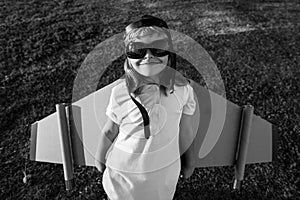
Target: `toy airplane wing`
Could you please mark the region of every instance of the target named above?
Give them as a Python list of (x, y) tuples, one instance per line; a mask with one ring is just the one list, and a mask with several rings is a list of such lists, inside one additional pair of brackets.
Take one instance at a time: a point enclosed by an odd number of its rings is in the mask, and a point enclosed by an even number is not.
[[(87, 96), (72, 104), (72, 109), (66, 109), (70, 112), (72, 112), (72, 127), (70, 127), (70, 137), (72, 148), (73, 160), (74, 164), (92, 166), (94, 166), (94, 156), (98, 143), (99, 134), (106, 121), (105, 111), (108, 104), (112, 88), (120, 82), (120, 80), (118, 80), (113, 83)], [(59, 131), (58, 113), (56, 112), (43, 119), (32, 124), (31, 127), (31, 136), (30, 159), (36, 161), (55, 163), (63, 163), (61, 141)], [(98, 101), (96, 109), (95, 107), (95, 101)]]
[[(193, 83), (196, 100), (200, 102), (193, 117), (193, 124), (194, 130), (198, 130), (195, 140), (197, 167), (222, 166), (234, 165), (241, 131), (241, 124), (242, 108), (197, 84)], [(111, 84), (95, 92), (72, 104), (72, 109), (68, 109), (72, 114), (71, 125), (69, 126), (73, 158), (73, 163), (79, 165), (94, 166), (94, 156), (97, 148), (99, 135), (106, 121), (105, 111), (109, 101), (112, 87), (120, 83), (120, 79)], [(56, 112), (43, 119), (32, 124), (31, 133), (30, 159), (36, 161), (55, 163), (63, 163), (61, 140), (59, 134), (59, 130), (58, 113)], [(274, 126), (260, 117), (253, 115), (246, 157), (246, 163), (250, 163), (271, 162), (275, 154), (275, 142), (276, 130)]]
[[(199, 110), (195, 115), (199, 112), (200, 114), (200, 121), (192, 123), (195, 128), (198, 122), (198, 130), (195, 140), (197, 167), (220, 166), (230, 166), (236, 164), (237, 156), (241, 141), (239, 141), (245, 139), (241, 136), (245, 135), (246, 130), (242, 128), (248, 122), (243, 119), (244, 111), (245, 109), (204, 88), (197, 84), (192, 84), (197, 97), (197, 100), (202, 102), (197, 104), (199, 106)], [(276, 150), (277, 130), (275, 126), (258, 116), (253, 115), (250, 120), (252, 126), (248, 128), (247, 151), (245, 157), (245, 164), (268, 162), (272, 162), (276, 155)]]

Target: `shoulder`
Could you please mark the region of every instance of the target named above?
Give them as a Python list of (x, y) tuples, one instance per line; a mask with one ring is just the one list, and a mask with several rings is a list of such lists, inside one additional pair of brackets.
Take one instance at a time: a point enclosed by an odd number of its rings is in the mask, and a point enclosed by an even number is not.
[[(114, 93), (118, 93), (124, 91), (125, 89), (127, 90), (125, 79), (121, 79), (117, 80), (117, 82), (115, 86), (113, 86), (112, 90)], [(114, 84), (113, 82), (112, 84)]]
[(111, 95), (113, 99), (114, 98), (119, 104), (123, 104), (121, 103), (125, 101), (130, 97), (128, 92), (126, 84), (125, 79), (121, 79), (112, 89)]
[(176, 86), (175, 84), (174, 88), (174, 92), (176, 96), (180, 99), (184, 106), (187, 102), (190, 97), (194, 98), (194, 91), (191, 83), (189, 83), (183, 86)]
[(178, 86), (174, 85), (174, 90), (175, 92), (180, 94), (182, 95), (186, 95), (191, 92), (193, 92), (193, 88), (191, 84), (192, 83), (189, 83), (183, 86)]

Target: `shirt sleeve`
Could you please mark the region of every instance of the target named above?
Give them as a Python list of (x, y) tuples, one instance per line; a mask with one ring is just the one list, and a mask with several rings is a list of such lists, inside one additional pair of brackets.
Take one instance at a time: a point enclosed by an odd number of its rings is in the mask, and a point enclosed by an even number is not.
[(119, 124), (121, 123), (121, 119), (120, 106), (117, 102), (116, 100), (115, 89), (116, 88), (113, 88), (111, 94), (110, 99), (108, 105), (106, 109), (106, 115), (113, 121), (117, 124)]
[(193, 86), (187, 85), (184, 91), (184, 97), (185, 99), (182, 113), (185, 114), (189, 115), (193, 115), (195, 111), (196, 107), (196, 102), (194, 96), (194, 92), (192, 87)]

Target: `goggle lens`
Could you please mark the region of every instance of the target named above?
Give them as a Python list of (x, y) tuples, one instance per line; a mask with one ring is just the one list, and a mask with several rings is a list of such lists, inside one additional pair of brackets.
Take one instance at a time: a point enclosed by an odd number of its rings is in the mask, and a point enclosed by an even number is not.
[(153, 56), (158, 57), (162, 57), (168, 55), (169, 55), (169, 51), (164, 50), (160, 49), (150, 48), (145, 48), (141, 49), (137, 49), (133, 51), (130, 51), (126, 52), (126, 56), (129, 58), (136, 59), (140, 59), (145, 57), (147, 53), (147, 50), (150, 50)]
[(168, 47), (168, 41), (164, 40), (159, 40), (150, 44), (146, 44), (138, 42), (132, 42), (127, 45), (126, 50), (126, 55), (128, 58), (137, 59), (141, 59), (145, 57), (147, 53), (147, 50), (150, 50), (153, 56), (158, 57), (162, 57), (170, 54), (168, 50), (164, 50)]

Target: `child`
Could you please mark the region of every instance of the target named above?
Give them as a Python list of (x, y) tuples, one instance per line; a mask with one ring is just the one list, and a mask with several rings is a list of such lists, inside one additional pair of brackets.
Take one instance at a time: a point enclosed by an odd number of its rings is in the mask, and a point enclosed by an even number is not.
[(176, 59), (175, 54), (169, 51), (173, 48), (170, 34), (166, 23), (162, 20), (153, 16), (145, 15), (138, 21), (126, 26), (125, 44), (127, 57), (124, 64), (125, 76), (121, 83), (113, 88), (106, 114), (108, 118), (104, 128), (103, 128), (95, 158), (95, 164), (98, 170), (103, 173), (103, 186), (109, 198), (113, 200), (165, 200), (173, 198), (181, 169), (183, 178), (189, 178), (194, 171), (193, 148), (190, 144), (196, 134), (191, 127), (191, 117), (195, 110), (196, 104), (192, 88), (187, 80), (176, 71)]

